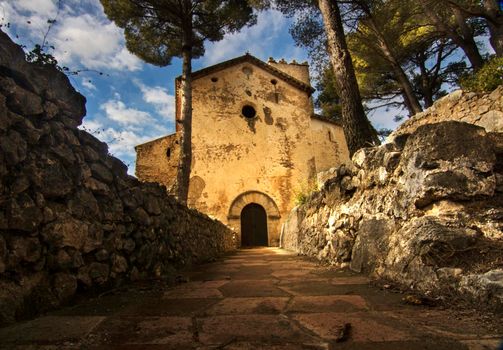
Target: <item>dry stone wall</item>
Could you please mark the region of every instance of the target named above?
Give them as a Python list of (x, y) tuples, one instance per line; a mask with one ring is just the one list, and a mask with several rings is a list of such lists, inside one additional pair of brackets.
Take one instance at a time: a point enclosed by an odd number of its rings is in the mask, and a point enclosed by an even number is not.
[(135, 178), (127, 175), (127, 168), (121, 161), (109, 155), (107, 145), (88, 133), (77, 128), (85, 114), (85, 98), (74, 90), (66, 76), (53, 68), (45, 68), (25, 62), (23, 50), (0, 31), (0, 324), (11, 322), (20, 317), (50, 309), (68, 300), (78, 291), (96, 288), (109, 288), (125, 281), (171, 275), (175, 268), (212, 259), (235, 247), (234, 235), (226, 226), (198, 212), (181, 205), (166, 193), (165, 188), (156, 184), (141, 183)]
[[(376, 147), (363, 149), (355, 153), (351, 162), (318, 175), (322, 190), (312, 194), (307, 203), (295, 209), (283, 227), (281, 242), (283, 247), (334, 265), (347, 267), (440, 297), (457, 295), (499, 309), (503, 309), (503, 133), (489, 132), (476, 125), (453, 121), (442, 121), (438, 123), (425, 123), (412, 129), (411, 135), (399, 129), (392, 142)], [(503, 107), (500, 87), (498, 102)]]
[(431, 107), (407, 120), (394, 132), (390, 136), (390, 142), (395, 137), (405, 134), (410, 134), (421, 125), (436, 123), (449, 120), (465, 122), (483, 127), (489, 132), (503, 132), (503, 86), (500, 86), (489, 94), (483, 93), (466, 92), (462, 90), (458, 90), (436, 101)]

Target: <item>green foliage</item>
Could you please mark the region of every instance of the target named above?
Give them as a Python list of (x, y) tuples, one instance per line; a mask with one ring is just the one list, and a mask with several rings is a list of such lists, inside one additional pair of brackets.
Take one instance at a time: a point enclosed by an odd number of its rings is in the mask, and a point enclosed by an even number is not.
[(51, 66), (58, 67), (59, 69), (58, 63), (56, 59), (52, 54), (45, 52), (41, 45), (37, 44), (35, 44), (34, 48), (30, 51), (26, 53), (26, 60), (29, 62), (35, 63), (42, 66)]
[[(312, 68), (316, 77), (321, 78), (325, 69), (329, 64), (325, 30), (320, 12), (317, 6), (307, 6), (300, 9), (293, 6), (286, 0), (282, 0), (289, 4), (284, 4), (282, 11), (286, 11), (286, 14), (292, 16), (295, 14), (293, 23), (289, 31), (297, 46), (305, 47), (312, 62)], [(289, 9), (293, 13), (288, 13)]]
[(146, 62), (159, 66), (165, 66), (170, 64), (173, 57), (182, 57), (183, 50), (189, 48), (191, 53), (191, 58), (198, 58), (204, 54), (204, 40), (217, 41), (222, 39), (225, 33), (235, 32), (244, 26), (254, 24), (256, 20), (252, 6), (245, 0), (227, 0), (223, 1), (211, 0), (204, 1), (190, 0), (100, 0), (109, 19), (125, 30), (126, 43), (128, 50)]
[(470, 75), (465, 76), (460, 79), (460, 85), (462, 89), (466, 91), (477, 92), (488, 92), (492, 91), (499, 86), (503, 84), (503, 57), (494, 57), (486, 62), (482, 68), (474, 73)]
[(331, 119), (336, 120), (340, 119), (341, 115), (341, 107), (339, 97), (337, 91), (336, 83), (333, 71), (330, 66), (327, 66), (319, 78), (317, 82), (316, 87), (319, 93), (315, 100), (315, 106), (321, 109), (321, 114), (326, 117)]
[[(185, 92), (182, 97), (181, 136), (181, 146), (179, 168), (175, 189), (179, 201), (186, 204), (188, 195), (192, 153), (190, 135), (192, 127), (192, 98), (188, 92), (192, 89), (190, 76), (192, 71), (192, 59), (200, 57), (204, 54), (204, 41), (220, 41), (226, 33), (236, 32), (245, 26), (256, 23), (256, 16), (253, 11), (252, 4), (245, 0), (100, 0), (107, 17), (124, 30), (126, 45), (129, 51), (144, 61), (157, 66), (164, 66), (169, 65), (174, 57), (182, 57), (182, 88)], [(254, 5), (261, 7), (263, 2), (259, 0), (253, 0)]]
[(377, 130), (378, 135), (382, 142), (383, 141), (384, 141), (388, 135), (389, 136), (393, 131), (393, 130), (385, 128), (382, 128)]
[[(445, 94), (448, 86), (456, 85), (460, 76), (466, 72), (467, 68), (463, 57), (457, 57), (458, 46), (436, 27), (429, 16), (425, 14), (418, 1), (410, 0), (350, 0), (339, 2), (343, 15), (346, 31), (346, 38), (355, 70), (361, 95), (364, 100), (373, 101), (373, 108), (386, 107), (404, 108), (408, 106), (404, 99), (404, 82), (397, 77), (396, 63), (402, 68), (417, 99), (426, 107)], [(328, 59), (324, 29), (320, 14), (311, 0), (276, 0), (281, 10), (290, 15), (296, 14), (290, 31), (297, 45), (305, 47), (315, 66), (315, 75), (324, 94), (324, 72)], [(457, 30), (457, 23), (451, 8), (442, 0), (431, 0), (437, 15), (447, 25)], [(467, 27), (474, 36), (484, 34), (487, 26), (480, 19), (472, 18), (466, 21)], [(459, 0), (459, 5), (475, 4), (476, 0)], [(322, 101), (316, 102), (325, 115), (325, 108), (321, 107)], [(329, 115), (335, 113), (328, 110)], [(328, 109), (333, 105), (327, 104)]]
[(310, 181), (308, 184), (304, 183), (300, 184), (300, 187), (296, 192), (294, 196), (295, 204), (296, 206), (302, 205), (306, 203), (313, 193), (319, 191), (319, 189), (316, 181)]
[[(25, 54), (27, 61), (44, 67), (51, 66), (62, 72), (66, 73), (70, 73), (74, 75), (79, 74), (75, 72), (70, 72), (68, 67), (62, 66), (59, 65), (55, 57), (50, 53), (46, 52), (42, 46), (38, 44), (35, 44), (34, 48), (30, 51)], [(54, 46), (50, 46), (51, 49), (54, 50)]]
[[(95, 73), (101, 76), (105, 75), (109, 77), (109, 75), (97, 70), (87, 69), (80, 69), (76, 70), (60, 65), (55, 57), (51, 52), (54, 52), (55, 48), (54, 46), (49, 44), (48, 39), (50, 33), (53, 27), (57, 22), (56, 18), (47, 20), (47, 28), (43, 37), (41, 44), (35, 44), (33, 48), (29, 51), (25, 45), (21, 45), (21, 46), (25, 52), (26, 61), (43, 67), (53, 67), (68, 76), (75, 75), (79, 75), (80, 73), (87, 72)], [(58, 11), (55, 17), (58, 17), (62, 4), (62, 0), (58, 0), (57, 3)], [(4, 27), (8, 28), (12, 27), (10, 23), (0, 23), (0, 28)], [(27, 25), (31, 25), (31, 21), (27, 21)], [(17, 34), (15, 38), (20, 38)], [(0, 21), (4, 21), (2, 17)]]
[[(39, 44), (35, 44), (34, 48), (30, 51), (26, 52), (25, 55), (27, 61), (38, 65), (44, 67), (48, 67), (52, 66), (59, 71), (64, 73), (68, 76), (75, 75), (79, 75), (80, 73), (87, 72), (95, 73), (101, 76), (110, 76), (100, 71), (87, 69), (73, 70), (65, 66), (60, 66), (56, 58), (50, 53), (45, 51), (43, 46)], [(54, 46), (48, 46), (51, 50), (55, 50)]]
[[(362, 97), (367, 100), (379, 100), (379, 106), (397, 107), (401, 104), (404, 87), (393, 68), (395, 59), (406, 75), (417, 99), (427, 107), (431, 105), (435, 99), (445, 95), (445, 84), (452, 84), (456, 82), (458, 76), (466, 70), (466, 65), (461, 61), (455, 61), (451, 59), (457, 46), (442, 37), (432, 26), (428, 25), (425, 16), (414, 2), (410, 0), (388, 0), (377, 2), (369, 8), (368, 17), (358, 21), (356, 30), (348, 35), (348, 44), (350, 48)], [(386, 45), (390, 54), (383, 49)], [(447, 60), (452, 60), (449, 64), (445, 64)]]
[[(24, 50), (25, 48), (25, 57), (27, 61), (36, 64), (40, 66), (46, 67), (51, 66), (62, 72), (66, 73), (70, 72), (69, 71), (68, 67), (60, 66), (55, 58), (49, 51), (54, 51), (55, 47), (47, 42), (47, 39), (53, 27), (57, 22), (57, 18), (52, 19), (47, 19), (47, 28), (43, 37), (41, 44), (38, 43), (34, 45), (33, 50), (26, 52), (26, 45), (21, 45)], [(59, 11), (61, 6), (61, 0), (58, 0), (58, 14), (57, 12), (56, 17), (59, 15)], [(10, 23), (5, 23), (6, 28), (10, 28)], [(27, 21), (27, 25), (31, 25), (31, 21)], [(0, 28), (5, 25), (4, 24), (0, 24)], [(18, 35), (15, 37), (18, 38)]]

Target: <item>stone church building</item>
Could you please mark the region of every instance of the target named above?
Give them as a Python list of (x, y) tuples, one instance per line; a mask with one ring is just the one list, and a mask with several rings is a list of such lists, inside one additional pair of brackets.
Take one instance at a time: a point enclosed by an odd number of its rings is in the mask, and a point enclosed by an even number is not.
[[(251, 55), (247, 54), (236, 58), (193, 72), (193, 84), (192, 165), (189, 192), (188, 205), (221, 221), (234, 229), (242, 245), (262, 245), (277, 246), (279, 242), (281, 225), (295, 204), (295, 194), (315, 180), (317, 172), (324, 171), (350, 159), (342, 127), (336, 123), (315, 114), (311, 96), (314, 91), (310, 84), (308, 64), (270, 60), (266, 63)], [(176, 179), (179, 150), (177, 132), (137, 146), (136, 176), (141, 180), (162, 183), (170, 190)], [(179, 82), (177, 78), (176, 87), (176, 118), (180, 118), (181, 108)]]

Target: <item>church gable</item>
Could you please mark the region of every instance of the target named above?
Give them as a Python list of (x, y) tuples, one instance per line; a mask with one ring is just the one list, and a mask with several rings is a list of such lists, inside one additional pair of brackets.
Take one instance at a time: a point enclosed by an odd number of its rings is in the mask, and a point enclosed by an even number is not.
[[(193, 80), (201, 78), (229, 68), (242, 63), (248, 63), (266, 71), (278, 78), (303, 91), (310, 95), (316, 90), (310, 86), (310, 84), (300, 80), (287, 73), (283, 69), (277, 69), (278, 63), (273, 61), (269, 63), (266, 63), (259, 59), (249, 54), (245, 54), (245, 55), (219, 63), (215, 65), (193, 72), (192, 75)], [(284, 64), (287, 65), (286, 61)]]
[[(289, 63), (283, 60), (277, 62), (270, 58), (268, 64), (249, 54), (246, 54), (197, 71), (192, 73), (193, 85), (193, 99), (195, 93), (197, 94), (197, 86), (202, 85), (213, 86), (221, 86), (219, 79), (223, 76), (236, 75), (235, 79), (242, 79), (243, 74), (248, 80), (255, 72), (268, 79), (264, 80), (262, 86), (264, 87), (268, 86), (272, 88), (267, 98), (271, 101), (278, 103), (281, 98), (280, 90), (289, 89), (296, 91), (295, 94), (299, 94), (309, 98), (315, 89), (310, 86), (309, 71), (307, 63), (299, 64), (295, 62)], [(181, 116), (181, 77), (176, 78), (176, 119), (179, 120)], [(205, 83), (212, 81), (209, 85)], [(220, 97), (225, 97), (220, 93)]]

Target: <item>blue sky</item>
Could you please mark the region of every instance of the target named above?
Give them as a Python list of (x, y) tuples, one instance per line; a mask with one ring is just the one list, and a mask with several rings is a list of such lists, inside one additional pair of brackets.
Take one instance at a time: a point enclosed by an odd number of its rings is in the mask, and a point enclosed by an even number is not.
[[(174, 132), (174, 78), (181, 73), (181, 61), (175, 58), (170, 66), (160, 68), (145, 63), (128, 52), (125, 47), (122, 30), (107, 19), (99, 0), (61, 0), (59, 10), (57, 0), (0, 0), (0, 22), (5, 30), (14, 40), (30, 49), (36, 44), (41, 44), (48, 27), (47, 19), (57, 19), (47, 36), (47, 42), (55, 47), (53, 54), (61, 66), (66, 66), (71, 70), (91, 70), (69, 78), (75, 88), (87, 98), (87, 114), (82, 127), (109, 144), (110, 153), (124, 161), (128, 165), (130, 174), (134, 173), (134, 145)], [(193, 66), (195, 70), (241, 55), (247, 52), (263, 60), (271, 56), (277, 59), (304, 61), (308, 59), (306, 52), (295, 45), (288, 32), (290, 21), (277, 11), (269, 11), (259, 14), (257, 25), (227, 36), (220, 42), (206, 44), (206, 54), (201, 58), (193, 61)], [(392, 121), (393, 112), (379, 111), (369, 116), (375, 127), (395, 128), (396, 124)], [(100, 75), (96, 71), (105, 73)]]

